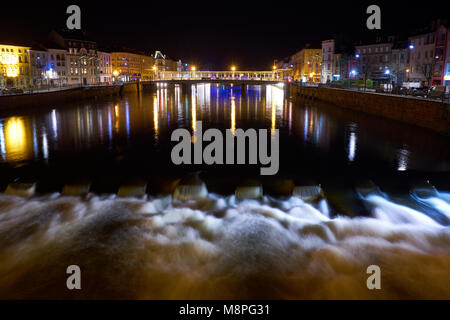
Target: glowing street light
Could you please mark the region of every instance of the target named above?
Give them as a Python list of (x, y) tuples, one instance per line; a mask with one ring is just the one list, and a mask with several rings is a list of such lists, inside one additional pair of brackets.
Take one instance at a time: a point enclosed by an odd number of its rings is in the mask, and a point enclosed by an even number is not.
[(192, 66), (191, 69), (192, 71), (196, 71), (196, 67), (194, 66)]
[(116, 70), (114, 70), (113, 73), (114, 77), (117, 77), (119, 74), (120, 73)]
[(390, 70), (388, 69), (386, 69), (384, 73), (387, 75), (391, 74), (390, 73)]
[(232, 71), (235, 71), (236, 69), (235, 65), (234, 67), (233, 65), (231, 68)]
[(278, 67), (274, 65), (273, 68), (273, 70), (276, 70), (277, 68)]
[(414, 45), (412, 44), (410, 44), (409, 47), (409, 49), (412, 49), (410, 50), (414, 49)]

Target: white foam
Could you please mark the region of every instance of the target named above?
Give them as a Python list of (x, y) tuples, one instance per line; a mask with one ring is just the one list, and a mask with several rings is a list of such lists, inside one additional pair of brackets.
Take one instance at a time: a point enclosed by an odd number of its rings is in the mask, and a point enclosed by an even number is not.
[[(79, 294), (86, 298), (158, 298), (179, 299), (202, 298), (335, 298), (450, 298), (450, 228), (440, 225), (421, 213), (377, 196), (370, 196), (366, 199), (374, 205), (373, 217), (350, 218), (341, 216), (330, 219), (326, 202), (315, 207), (298, 199), (277, 200), (266, 197), (261, 200), (236, 201), (234, 196), (226, 197), (211, 194), (208, 199), (174, 203), (170, 197), (158, 197), (149, 199), (113, 198), (108, 195), (88, 197), (84, 199), (51, 195), (30, 199), (0, 194), (0, 298), (58, 298), (71, 297), (64, 288), (65, 273), (59, 269), (69, 264), (81, 265), (87, 286)], [(366, 288), (366, 267), (372, 264), (378, 264), (382, 271), (382, 291), (371, 291)], [(33, 279), (27, 288), (28, 279)]]

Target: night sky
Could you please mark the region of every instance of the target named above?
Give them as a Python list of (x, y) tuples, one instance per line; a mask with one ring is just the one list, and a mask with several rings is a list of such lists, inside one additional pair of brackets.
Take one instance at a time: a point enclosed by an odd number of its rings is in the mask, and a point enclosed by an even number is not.
[(82, 29), (98, 42), (100, 46), (120, 45), (150, 52), (159, 50), (174, 59), (178, 59), (198, 65), (200, 69), (228, 69), (233, 63), (240, 69), (269, 69), (274, 60), (293, 54), (307, 43), (320, 46), (320, 41), (331, 37), (336, 33), (343, 33), (349, 38), (357, 40), (370, 38), (375, 33), (366, 28), (366, 7), (371, 4), (377, 4), (381, 7), (382, 17), (382, 32), (388, 34), (399, 31), (407, 32), (424, 25), (433, 18), (449, 16), (450, 6), (443, 1), (424, 3), (420, 7), (412, 2), (396, 1), (397, 5), (388, 2), (374, 1), (361, 1), (357, 3), (346, 1), (332, 3), (324, 1), (242, 1), (187, 1), (183, 2), (169, 1), (92, 1), (88, 2), (72, 1), (61, 1), (57, 3), (42, 1), (34, 1), (26, 5), (19, 1), (16, 5), (2, 4), (2, 15), (0, 19), (0, 44), (18, 38), (27, 41), (40, 39), (54, 27), (64, 26), (68, 16), (65, 12), (68, 5), (77, 3), (82, 9)]

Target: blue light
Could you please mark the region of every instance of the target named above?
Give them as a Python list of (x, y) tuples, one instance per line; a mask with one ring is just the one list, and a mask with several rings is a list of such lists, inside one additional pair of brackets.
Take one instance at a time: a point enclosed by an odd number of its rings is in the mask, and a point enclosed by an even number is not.
[(414, 49), (414, 45), (412, 44), (410, 44), (409, 47), (409, 49)]
[(390, 74), (390, 70), (388, 69), (386, 69), (385, 72), (386, 75), (389, 75)]
[(358, 58), (361, 56), (358, 54), (356, 54), (355, 57)]

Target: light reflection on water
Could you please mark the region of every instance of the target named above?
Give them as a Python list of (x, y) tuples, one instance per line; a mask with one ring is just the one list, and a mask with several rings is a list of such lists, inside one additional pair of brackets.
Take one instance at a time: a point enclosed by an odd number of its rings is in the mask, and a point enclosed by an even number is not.
[[(93, 151), (109, 154), (132, 151), (144, 159), (154, 159), (156, 149), (166, 153), (170, 145), (170, 133), (174, 128), (183, 127), (196, 131), (196, 121), (202, 120), (204, 126), (235, 130), (239, 128), (280, 128), (281, 154), (291, 153), (303, 159), (312, 154), (320, 158), (344, 165), (381, 166), (401, 171), (411, 169), (449, 171), (449, 142), (446, 138), (427, 131), (382, 119), (360, 115), (330, 107), (323, 107), (309, 101), (298, 103), (290, 101), (285, 95), (284, 90), (275, 86), (249, 86), (243, 95), (241, 88), (220, 85), (200, 84), (191, 87), (186, 93), (181, 86), (159, 86), (155, 92), (104, 101), (99, 103), (83, 102), (76, 104), (57, 106), (40, 113), (29, 111), (0, 119), (0, 144), (1, 162), (16, 166), (27, 164), (35, 161), (44, 162), (52, 158), (55, 154), (68, 156)], [(285, 161), (285, 166), (290, 166), (289, 161)]]

